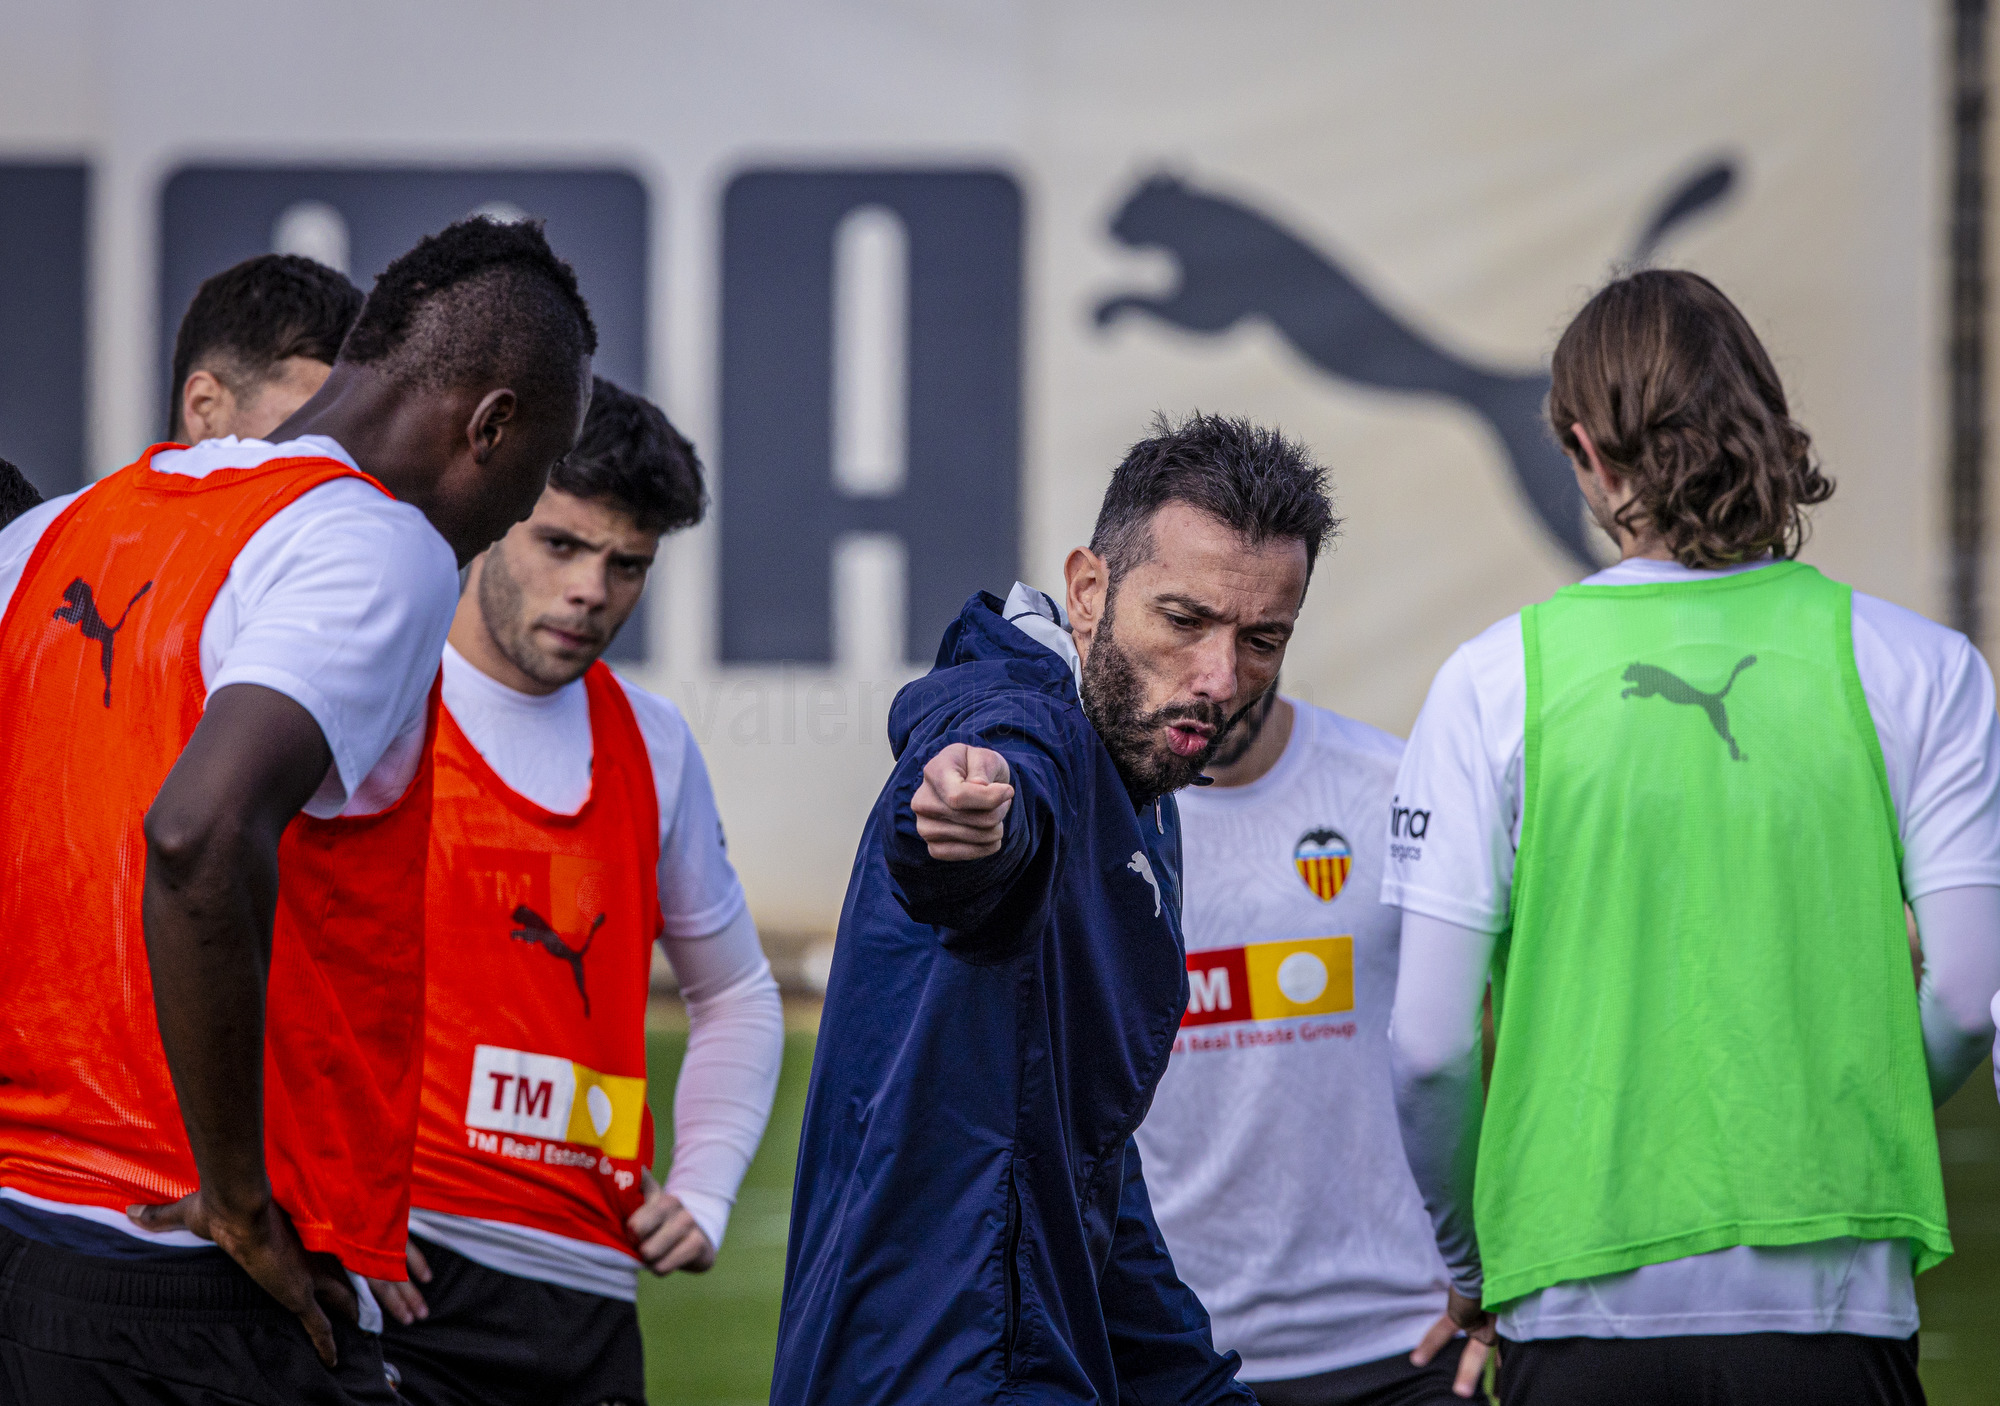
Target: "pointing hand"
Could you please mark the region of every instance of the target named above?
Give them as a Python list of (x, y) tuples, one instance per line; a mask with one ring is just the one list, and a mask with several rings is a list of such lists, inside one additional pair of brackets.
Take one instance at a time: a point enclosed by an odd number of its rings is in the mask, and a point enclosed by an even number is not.
[(918, 834), (925, 841), (931, 858), (941, 861), (967, 861), (997, 853), (1004, 839), (1005, 823), (1014, 795), (1008, 763), (999, 752), (955, 742), (942, 749), (924, 768), (923, 781), (910, 803)]

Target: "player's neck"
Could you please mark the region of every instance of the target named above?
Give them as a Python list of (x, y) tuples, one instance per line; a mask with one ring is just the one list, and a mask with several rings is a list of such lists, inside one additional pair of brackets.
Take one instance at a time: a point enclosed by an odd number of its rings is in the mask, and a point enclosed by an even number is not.
[(338, 362), (317, 393), (266, 437), (275, 443), (315, 434), (336, 440), (358, 466), (399, 499), (425, 510), (436, 486), (440, 465), (459, 447), (443, 429), (447, 422), (432, 403), (437, 399), (412, 396), (408, 389), (373, 367)]
[(1250, 784), (1268, 774), (1282, 756), (1288, 744), (1294, 721), (1294, 709), (1288, 699), (1277, 697), (1248, 748), (1237, 758), (1226, 764), (1211, 764), (1206, 771), (1217, 787), (1236, 787)]

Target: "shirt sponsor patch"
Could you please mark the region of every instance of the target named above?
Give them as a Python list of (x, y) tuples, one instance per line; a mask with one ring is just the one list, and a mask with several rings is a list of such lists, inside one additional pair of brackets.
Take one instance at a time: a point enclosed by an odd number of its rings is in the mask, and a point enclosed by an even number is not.
[(1284, 940), (1188, 954), (1190, 997), (1182, 1026), (1241, 1021), (1265, 1021), (1346, 1011), (1353, 1009), (1353, 936), (1331, 936)]
[(482, 1044), (475, 1047), (472, 1080), (465, 1118), (467, 1127), (572, 1143), (597, 1148), (613, 1158), (628, 1159), (636, 1157), (645, 1102), (645, 1079), (604, 1074), (575, 1062), (555, 1057)]

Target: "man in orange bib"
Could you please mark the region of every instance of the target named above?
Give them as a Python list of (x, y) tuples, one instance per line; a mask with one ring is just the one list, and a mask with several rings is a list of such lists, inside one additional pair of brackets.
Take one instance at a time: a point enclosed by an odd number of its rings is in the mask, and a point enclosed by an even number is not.
[(25, 513), (0, 536), (0, 919), (9, 954), (0, 967), (0, 1378), (12, 1400), (284, 1403), (393, 1401), (354, 1275), (401, 1272), (422, 1033), (424, 850), (432, 804), (428, 702), (456, 585), (453, 572), (528, 510), (580, 427), (595, 333), (573, 277), (535, 227), (472, 220), (425, 240), (384, 272), (323, 387), (270, 438), (158, 446), (109, 479)]
[[(617, 678), (598, 658), (637, 605), (662, 534), (698, 522), (705, 502), (695, 451), (655, 407), (599, 378), (581, 441), (556, 470), (534, 513), (474, 563), (445, 648), (428, 892), (427, 1041), (410, 1228), (410, 1283), (376, 1285), (390, 1316), (384, 1350), (415, 1406), (506, 1403), (559, 1406), (644, 1402), (644, 1370), (635, 1301), (638, 1269), (702, 1271), (714, 1262), (731, 1206), (769, 1114), (784, 1042), (779, 998), (728, 856), (702, 757), (676, 707)], [(680, 978), (692, 1028), (675, 1095), (674, 1157), (664, 1188), (651, 1179), (652, 1129), (646, 1098), (645, 1018), (651, 949), (657, 937)]]

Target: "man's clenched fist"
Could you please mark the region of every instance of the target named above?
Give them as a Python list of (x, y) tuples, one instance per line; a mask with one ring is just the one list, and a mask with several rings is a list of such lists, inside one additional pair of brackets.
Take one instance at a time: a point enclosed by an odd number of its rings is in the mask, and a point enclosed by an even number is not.
[(982, 858), (999, 851), (1004, 837), (1004, 824), (1014, 796), (1007, 760), (998, 752), (955, 742), (942, 749), (924, 768), (923, 781), (910, 802), (918, 834), (925, 841), (931, 858), (942, 861), (962, 861)]

